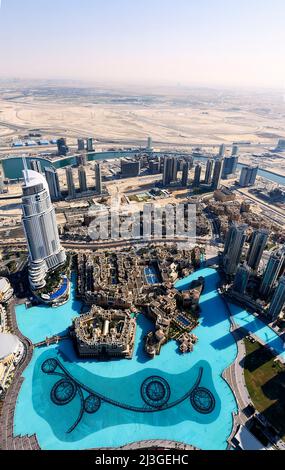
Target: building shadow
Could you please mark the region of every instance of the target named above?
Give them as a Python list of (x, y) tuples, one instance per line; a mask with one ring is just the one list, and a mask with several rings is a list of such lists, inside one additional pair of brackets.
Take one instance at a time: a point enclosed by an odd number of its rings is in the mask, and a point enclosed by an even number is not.
[(257, 349), (246, 355), (246, 357), (241, 359), (240, 363), (241, 367), (248, 370), (249, 372), (253, 372), (257, 369), (265, 364), (271, 360), (272, 360), (272, 352), (267, 349), (264, 347), (258, 347)]
[[(278, 432), (280, 436), (285, 436), (285, 370), (281, 371), (269, 380), (261, 387), (264, 394), (269, 400), (273, 401), (273, 403), (265, 409), (262, 413), (265, 418), (274, 426)], [(278, 367), (278, 365), (275, 366)]]

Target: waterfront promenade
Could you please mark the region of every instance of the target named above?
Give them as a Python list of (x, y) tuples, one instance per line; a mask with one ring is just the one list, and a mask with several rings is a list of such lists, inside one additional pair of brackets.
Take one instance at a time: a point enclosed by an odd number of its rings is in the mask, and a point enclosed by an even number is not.
[(13, 381), (5, 396), (1, 415), (0, 416), (0, 450), (39, 450), (40, 448), (37, 439), (35, 435), (27, 436), (14, 436), (14, 416), (17, 399), (24, 379), (22, 375), (32, 358), (33, 352), (33, 348), (32, 344), (28, 338), (24, 337), (18, 328), (15, 312), (15, 304), (13, 301), (10, 305), (10, 314), (12, 329), (13, 333), (19, 337), (25, 348), (25, 353), (22, 359), (16, 368)]

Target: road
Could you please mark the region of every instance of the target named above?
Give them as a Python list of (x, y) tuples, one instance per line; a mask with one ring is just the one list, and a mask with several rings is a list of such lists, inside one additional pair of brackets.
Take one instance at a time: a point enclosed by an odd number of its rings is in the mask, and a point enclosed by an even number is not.
[[(189, 242), (195, 244), (195, 243), (202, 244), (209, 244), (211, 240), (202, 238), (190, 239), (186, 237), (176, 237), (178, 238), (168, 239), (163, 238), (159, 239), (132, 239), (112, 240), (97, 242), (83, 242), (61, 241), (62, 245), (66, 248), (75, 249), (97, 249), (115, 247), (121, 247), (141, 244), (152, 243), (177, 243), (179, 242), (184, 243)], [(16, 246), (23, 247), (27, 245), (26, 241), (17, 241), (9, 240), (5, 241), (1, 240), (0, 243), (0, 247), (5, 247)]]
[[(236, 189), (234, 191), (239, 193), (256, 203), (270, 212), (271, 212), (279, 217), (280, 217), (284, 219), (285, 217), (285, 211), (281, 209), (273, 208), (272, 205), (266, 203), (261, 201), (257, 198), (248, 193), (246, 190)], [(268, 216), (266, 217), (270, 218), (272, 217)], [(276, 220), (274, 219), (273, 219), (274, 221)]]

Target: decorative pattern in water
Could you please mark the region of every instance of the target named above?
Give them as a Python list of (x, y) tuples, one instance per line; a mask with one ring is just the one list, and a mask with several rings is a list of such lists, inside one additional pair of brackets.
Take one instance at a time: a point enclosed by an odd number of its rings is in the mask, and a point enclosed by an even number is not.
[(68, 429), (67, 433), (71, 433), (79, 424), (85, 412), (89, 414), (97, 413), (103, 401), (116, 407), (140, 413), (146, 413), (162, 411), (172, 408), (189, 398), (192, 406), (198, 413), (207, 414), (213, 412), (215, 405), (215, 398), (211, 391), (204, 387), (199, 386), (201, 382), (203, 374), (203, 367), (199, 367), (198, 376), (193, 386), (183, 396), (170, 403), (171, 390), (167, 381), (163, 378), (159, 376), (151, 376), (145, 379), (142, 384), (140, 390), (141, 398), (143, 402), (141, 406), (135, 406), (116, 401), (91, 389), (74, 378), (56, 358), (49, 358), (42, 363), (41, 368), (42, 372), (46, 374), (59, 376), (60, 378), (53, 386), (50, 395), (51, 400), (55, 405), (62, 406), (66, 405), (72, 401), (78, 393), (81, 404), (79, 414), (73, 425)]

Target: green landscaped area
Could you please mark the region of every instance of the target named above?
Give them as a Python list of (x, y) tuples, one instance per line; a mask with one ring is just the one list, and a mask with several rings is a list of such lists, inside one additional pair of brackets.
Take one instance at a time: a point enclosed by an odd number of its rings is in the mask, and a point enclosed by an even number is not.
[(270, 351), (256, 342), (252, 343), (247, 339), (245, 339), (246, 355), (244, 367), (246, 384), (252, 401), (256, 409), (263, 414), (273, 427), (277, 429), (285, 442), (285, 366), (275, 360), (275, 358)]

